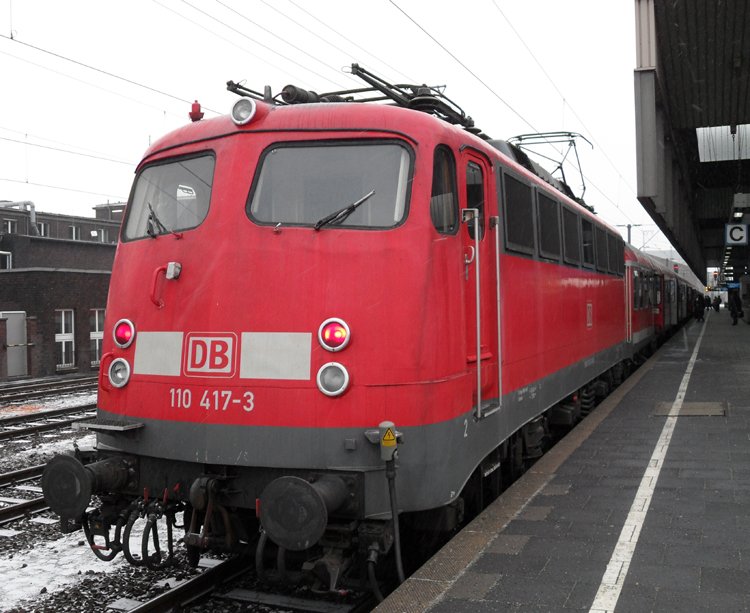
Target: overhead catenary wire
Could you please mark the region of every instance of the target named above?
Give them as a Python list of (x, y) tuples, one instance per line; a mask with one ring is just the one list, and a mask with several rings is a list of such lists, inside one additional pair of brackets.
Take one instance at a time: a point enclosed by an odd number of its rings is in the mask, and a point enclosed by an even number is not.
[(602, 154), (628, 188), (634, 195), (637, 193), (622, 175), (617, 167), (608, 155), (605, 150), (596, 139), (592, 132), (578, 114), (574, 108), (541, 63), (507, 16), (498, 5), (496, 0), (492, 0), (493, 5), (503, 18), (534, 61), (551, 84), (562, 100), (587, 132)]
[(163, 3), (158, 0), (152, 0), (153, 3), (183, 20), (210, 34), (220, 40), (224, 43), (229, 44), (250, 56), (279, 71), (284, 72), (284, 69), (270, 61), (265, 57), (260, 56), (228, 39), (224, 36), (208, 28), (201, 23), (179, 12)]
[(496, 92), (480, 77), (436, 38), (430, 33), (418, 22), (405, 11), (393, 0), (388, 0), (392, 5), (427, 36), (474, 78), (513, 113), (535, 132), (539, 132), (539, 130), (519, 112)]
[[(377, 62), (388, 68), (393, 74), (397, 74), (404, 78), (407, 82), (416, 82), (417, 80), (412, 77), (406, 75), (397, 68), (389, 64), (380, 58), (375, 56), (356, 42), (352, 40), (320, 19), (312, 13), (301, 6), (293, 0), (288, 0), (289, 3), (334, 34), (372, 58)], [(326, 40), (308, 29), (313, 35), (325, 41)], [(268, 3), (263, 0), (260, 0), (265, 4), (270, 7)], [(326, 43), (333, 46), (330, 40)], [(334, 46), (338, 50), (347, 53), (335, 46)]]
[[(85, 68), (106, 76), (152, 92), (190, 105), (192, 101), (188, 100), (160, 90), (128, 78), (120, 76), (105, 70), (66, 56), (20, 40), (17, 38), (13, 38), (0, 34), (0, 38), (12, 41), (14, 44), (21, 45), (39, 52)], [(218, 114), (218, 111), (210, 109), (205, 109), (210, 111)]]
[(183, 4), (189, 6), (199, 13), (218, 23), (229, 30), (245, 38), (249, 41), (261, 47), (271, 53), (282, 58), (287, 61), (308, 71), (324, 80), (330, 81), (339, 87), (344, 88), (345, 86), (329, 78), (324, 76), (286, 55), (269, 46), (265, 45), (257, 40), (252, 38), (243, 32), (233, 27), (215, 16), (192, 4), (187, 0), (181, 0)]
[[(499, 100), (512, 112), (535, 132), (539, 132), (537, 128), (511, 105), (498, 94), (480, 77), (446, 47), (411, 16), (407, 13), (393, 0), (388, 1), (432, 40), (436, 44), (449, 55), (465, 70), (489, 91), (495, 97)], [(631, 220), (627, 213), (609, 197), (593, 184), (589, 178), (584, 175), (585, 179), (600, 193), (604, 196), (606, 200), (610, 203), (626, 217), (629, 221)]]
[[(219, 4), (246, 21), (251, 24), (267, 33), (280, 38), (278, 34), (274, 32), (262, 25), (251, 19), (242, 13), (221, 0), (214, 0)], [(288, 36), (285, 40), (285, 44), (289, 46), (318, 63), (328, 69), (332, 67), (321, 60), (298, 46), (291, 43)], [(357, 80), (350, 75), (343, 73), (352, 80)]]
[(72, 75), (59, 70), (30, 60), (8, 52), (0, 50), (0, 54), (5, 55), (19, 61), (70, 80), (80, 83), (92, 88), (100, 90), (129, 101), (177, 117), (177, 115), (162, 108), (138, 99), (123, 94), (113, 90), (91, 82), (76, 77)]
[(58, 152), (85, 157), (121, 164), (133, 167), (135, 163), (86, 153), (74, 151), (69, 149), (64, 149), (17, 139), (13, 139), (0, 136), (0, 140), (14, 143), (26, 146), (30, 146)]
[[(308, 33), (310, 37), (314, 37), (341, 53), (347, 53), (348, 48), (352, 50), (352, 55), (356, 53), (360, 55), (366, 54), (371, 57), (373, 56), (361, 44), (363, 39), (356, 35), (357, 31), (354, 26), (363, 24), (366, 26), (367, 21), (358, 16), (354, 18), (351, 30), (345, 29), (346, 36), (335, 27), (339, 23), (346, 23), (333, 20), (326, 20), (325, 17), (324, 7), (314, 7), (294, 0), (290, 0), (286, 3), (281, 3), (261, 0), (262, 6), (257, 6), (258, 9), (267, 7), (269, 11), (254, 11), (244, 10), (244, 4), (240, 2), (231, 2), (231, 0), (226, 0), (217, 4), (224, 7), (228, 10), (232, 10), (227, 3), (234, 4), (239, 10), (234, 13), (243, 12), (251, 16), (260, 27), (265, 26), (264, 30), (271, 36), (276, 36), (279, 42), (286, 44), (290, 31), (295, 33), (291, 37), (301, 48), (306, 46), (298, 41), (305, 40), (305, 33)], [(435, 44), (436, 44), (465, 70), (475, 78), (488, 91), (522, 121), (527, 125), (534, 130), (536, 129), (531, 123), (508, 102), (500, 96), (496, 90), (494, 90), (490, 80), (486, 82), (482, 77), (481, 71), (476, 71), (476, 67), (469, 62), (463, 61), (449, 50), (449, 45), (445, 44), (436, 37), (431, 35), (426, 28), (419, 26), (414, 19), (407, 15), (396, 0), (390, 2), (393, 6), (407, 17), (421, 29), (423, 33), (431, 38)], [(258, 58), (264, 65), (273, 66), (274, 56), (270, 53), (262, 53), (259, 55), (254, 54), (251, 49), (248, 49), (249, 45), (235, 44), (234, 40), (239, 40), (234, 36), (230, 36), (228, 32), (223, 34), (216, 34), (215, 30), (221, 31), (218, 26), (211, 28), (206, 28), (205, 25), (209, 20), (204, 15), (198, 14), (196, 20), (190, 19), (190, 11), (186, 8), (182, 8), (179, 13), (155, 0), (153, 2), (171, 13), (179, 15), (180, 19), (193, 23), (196, 26), (216, 37), (221, 38), (223, 43), (233, 45), (244, 53)], [(192, 99), (186, 100), (184, 98), (170, 94), (168, 89), (155, 88), (146, 85), (145, 88), (158, 94), (168, 95), (171, 99), (178, 100), (181, 102), (192, 103)], [(145, 87), (142, 83), (138, 83), (139, 79), (129, 79), (120, 77), (116, 74), (110, 73), (106, 70), (99, 69), (99, 74), (103, 74), (117, 78), (130, 85), (138, 87)], [(599, 187), (587, 178), (587, 182), (611, 204), (624, 215), (626, 215), (615, 202), (600, 190)], [(190, 40), (190, 47), (195, 48), (196, 44), (205, 46), (205, 41), (201, 43), (201, 39), (198, 32), (198, 36), (182, 37), (185, 41)], [(8, 45), (12, 46), (13, 43), (25, 44), (32, 49), (35, 46), (24, 43), (18, 43), (16, 34), (11, 27), (10, 36), (1, 37), (8, 40)], [(313, 57), (308, 54), (301, 57), (295, 52), (293, 56), (300, 60), (300, 66), (308, 66), (311, 62), (301, 58)], [(299, 33), (293, 31), (292, 27), (281, 21), (283, 19), (288, 19), (289, 23), (293, 23), (302, 29)], [(229, 13), (219, 10), (219, 6), (214, 9), (209, 11), (221, 17), (229, 15)], [(96, 69), (96, 64), (90, 65), (76, 59), (74, 62), (88, 69)], [(205, 4), (192, 1), (183, 3), (191, 7), (205, 7)], [(237, 26), (237, 19), (223, 19), (230, 24)], [(377, 57), (378, 63), (385, 64), (386, 57)], [(406, 82), (420, 82), (411, 77), (406, 77)], [(289, 75), (289, 69), (282, 69), (277, 66), (279, 71)], [(311, 83), (312, 89), (319, 89), (319, 83)], [(579, 117), (574, 108), (570, 107), (573, 114), (577, 117)], [(52, 51), (49, 56), (57, 56), (61, 55)], [(390, 65), (386, 64), (396, 72), (401, 72)], [(184, 27), (177, 25), (177, 29), (184, 31)], [(206, 111), (218, 113), (209, 108), (205, 108)], [(339, 44), (340, 39), (346, 41), (346, 44)], [(293, 6), (300, 13), (296, 13), (292, 9)], [(286, 28), (289, 32), (285, 33), (283, 25), (287, 27)], [(547, 76), (554, 85), (554, 82), (548, 74)], [(320, 73), (327, 74), (327, 71), (321, 70)], [(98, 79), (98, 80), (106, 83), (106, 79)], [(309, 68), (305, 67), (305, 72), (309, 72)], [(305, 82), (305, 79), (298, 79), (298, 81)], [(405, 64), (399, 67), (403, 68), (409, 64)], [(331, 67), (333, 71), (339, 67)], [(172, 4), (179, 7), (174, 1)], [(102, 65), (103, 68), (109, 68), (105, 65)], [(96, 85), (89, 84), (90, 86), (97, 87)], [(61, 56), (66, 60), (71, 59)], [(133, 102), (139, 103), (138, 99)], [(240, 24), (239, 28), (241, 31), (242, 27)], [(49, 50), (45, 49), (42, 51), (46, 52)], [(219, 18), (219, 23), (223, 20)], [(275, 46), (274, 42), (270, 46)], [(395, 32), (395, 23), (393, 29)], [(79, 58), (85, 60), (88, 58)], [(495, 5), (495, 9), (499, 8)], [(273, 10), (273, 14), (269, 13)], [(259, 32), (259, 36), (263, 34)], [(538, 61), (535, 57), (534, 61)], [(558, 91), (560, 89), (555, 86)], [(564, 100), (566, 104), (568, 100)], [(187, 15), (180, 14), (187, 13)], [(315, 57), (313, 60), (317, 61)], [(23, 36), (23, 30), (21, 32)]]
[(121, 195), (116, 195), (103, 192), (98, 192), (67, 187), (25, 180), (14, 179), (5, 177), (0, 177), (0, 181), (32, 185), (51, 189), (60, 190), (84, 194), (99, 196), (116, 199), (121, 202), (127, 199)]
[[(64, 142), (46, 138), (29, 132), (17, 130), (0, 125), (0, 131), (16, 134), (24, 137), (24, 144), (29, 144), (28, 141), (29, 138), (35, 139), (36, 141), (50, 143), (59, 146), (69, 148), (73, 153), (77, 149), (80, 151), (87, 152), (93, 155), (100, 156), (104, 159), (112, 157), (102, 152)], [(125, 162), (120, 160), (112, 159), (114, 162), (132, 164), (132, 162)]]

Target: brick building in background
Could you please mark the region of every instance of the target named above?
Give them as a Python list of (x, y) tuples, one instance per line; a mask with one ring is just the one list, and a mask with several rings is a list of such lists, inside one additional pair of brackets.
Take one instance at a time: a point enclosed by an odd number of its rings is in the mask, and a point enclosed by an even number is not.
[(37, 377), (61, 374), (89, 374), (98, 370), (103, 332), (103, 322), (110, 276), (124, 203), (94, 206), (95, 217), (82, 217), (36, 212), (33, 203), (0, 201), (0, 380), (21, 377)]

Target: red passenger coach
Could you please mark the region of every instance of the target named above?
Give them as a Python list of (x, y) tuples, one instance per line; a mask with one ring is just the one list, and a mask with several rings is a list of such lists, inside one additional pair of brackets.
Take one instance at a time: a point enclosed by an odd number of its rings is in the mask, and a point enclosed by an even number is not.
[[(386, 104), (357, 103), (350, 91), (321, 96), (289, 86), (278, 100), (229, 83), (241, 96), (230, 116), (193, 122), (155, 142), (139, 165), (123, 223), (111, 280), (96, 420), (87, 426), (97, 433), (97, 452), (55, 457), (45, 470), (44, 495), (72, 530), (82, 526), (96, 555), (109, 560), (121, 550), (132, 563), (159, 566), (172, 556), (147, 550), (156, 518), (184, 512), (188, 557), (194, 564), (202, 549), (254, 550), (261, 566), (267, 551), (289, 552), (323, 589), (336, 590), (369, 565), (371, 588), (378, 594), (374, 568), (393, 563), (401, 577), (400, 528), (452, 531), (544, 451), (553, 430), (575, 424), (607, 390), (621, 381), (638, 353), (678, 321), (678, 282), (638, 252), (514, 146), (486, 138), (459, 109), (432, 87), (391, 86), (355, 65), (351, 67)], [(145, 535), (137, 552), (130, 543), (140, 521)], [(93, 493), (102, 504), (87, 511)]]

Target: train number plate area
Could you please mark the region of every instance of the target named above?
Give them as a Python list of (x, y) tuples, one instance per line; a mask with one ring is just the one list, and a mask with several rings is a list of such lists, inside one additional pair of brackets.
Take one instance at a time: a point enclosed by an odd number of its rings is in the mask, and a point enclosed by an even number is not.
[(188, 388), (170, 387), (168, 393), (168, 404), (172, 409), (185, 410), (223, 411), (238, 410), (249, 413), (255, 409), (255, 398), (253, 392), (246, 390), (226, 389)]

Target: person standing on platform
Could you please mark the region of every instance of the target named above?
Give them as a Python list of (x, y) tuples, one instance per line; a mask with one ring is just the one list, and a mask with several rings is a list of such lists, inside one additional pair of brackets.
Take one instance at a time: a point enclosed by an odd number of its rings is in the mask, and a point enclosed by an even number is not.
[(739, 295), (738, 291), (733, 291), (729, 293), (728, 300), (728, 306), (732, 320), (732, 325), (736, 325), (738, 318), (741, 318), (745, 315), (742, 311), (742, 306)]
[(705, 306), (704, 299), (700, 295), (696, 295), (693, 308), (694, 312), (694, 316), (697, 321), (704, 321), (704, 314)]
[(718, 311), (719, 313), (721, 303), (722, 301), (720, 296), (716, 295), (713, 300), (713, 307), (717, 313)]

